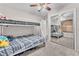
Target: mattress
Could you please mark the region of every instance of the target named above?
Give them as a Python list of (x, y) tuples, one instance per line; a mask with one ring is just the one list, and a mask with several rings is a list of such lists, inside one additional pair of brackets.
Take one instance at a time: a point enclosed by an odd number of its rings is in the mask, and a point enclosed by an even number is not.
[(23, 49), (21, 50), (25, 49), (23, 50), (27, 49), (26, 50), (29, 48), (33, 47), (37, 44), (42, 43), (40, 42), (44, 42), (44, 38), (41, 36), (38, 35), (34, 36), (26, 37), (16, 38), (12, 41), (11, 41), (9, 46), (4, 48), (0, 48), (0, 56), (7, 56), (12, 55), (17, 52), (17, 51)]

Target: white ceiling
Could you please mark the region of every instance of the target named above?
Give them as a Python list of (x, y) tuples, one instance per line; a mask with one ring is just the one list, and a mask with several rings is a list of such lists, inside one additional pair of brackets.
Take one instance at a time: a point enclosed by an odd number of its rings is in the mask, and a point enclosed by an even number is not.
[[(37, 8), (31, 7), (30, 6), (31, 3), (9, 3), (5, 4), (7, 3), (2, 4), (4, 3), (0, 4), (0, 5), (4, 6), (15, 9), (20, 10), (22, 12), (30, 13), (34, 15), (36, 15), (40, 17), (43, 17), (47, 15), (49, 13), (47, 12), (51, 12), (46, 10), (43, 10), (40, 12), (37, 11)], [(52, 3), (48, 5), (50, 6), (49, 7), (53, 8), (52, 9), (51, 11), (57, 11), (61, 10), (61, 9), (67, 5), (69, 4), (59, 3)]]

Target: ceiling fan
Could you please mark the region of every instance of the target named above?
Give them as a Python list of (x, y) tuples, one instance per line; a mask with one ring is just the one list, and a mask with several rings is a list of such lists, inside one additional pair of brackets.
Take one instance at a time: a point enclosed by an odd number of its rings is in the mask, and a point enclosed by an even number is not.
[(37, 7), (37, 8), (39, 12), (43, 9), (45, 9), (49, 11), (51, 11), (51, 9), (48, 5), (51, 3), (34, 3), (29, 6), (31, 7)]

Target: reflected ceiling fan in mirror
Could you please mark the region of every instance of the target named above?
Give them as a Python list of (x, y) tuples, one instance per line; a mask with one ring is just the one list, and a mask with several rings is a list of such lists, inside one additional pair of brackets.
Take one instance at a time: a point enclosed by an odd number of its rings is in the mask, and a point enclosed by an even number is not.
[(37, 9), (39, 12), (44, 9), (48, 10), (46, 11), (51, 11), (51, 9), (48, 5), (52, 3), (34, 3), (29, 6), (31, 7), (37, 7)]

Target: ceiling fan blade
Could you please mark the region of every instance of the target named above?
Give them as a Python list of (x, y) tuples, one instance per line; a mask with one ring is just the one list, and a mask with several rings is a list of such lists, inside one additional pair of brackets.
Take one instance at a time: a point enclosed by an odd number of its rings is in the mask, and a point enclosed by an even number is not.
[(36, 7), (38, 5), (35, 4), (33, 4), (29, 6), (33, 7)]
[(46, 8), (49, 12), (51, 9), (50, 7), (46, 7)]

